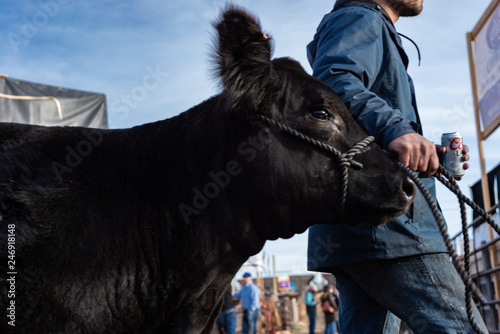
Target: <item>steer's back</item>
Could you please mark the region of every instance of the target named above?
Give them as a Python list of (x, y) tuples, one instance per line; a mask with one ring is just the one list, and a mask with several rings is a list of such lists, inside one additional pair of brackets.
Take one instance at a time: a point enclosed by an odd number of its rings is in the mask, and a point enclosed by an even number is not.
[[(160, 274), (158, 259), (160, 233), (154, 228), (162, 217), (155, 213), (145, 195), (146, 187), (138, 179), (132, 180), (126, 178), (148, 178), (147, 173), (139, 173), (141, 162), (129, 157), (133, 146), (133, 133), (138, 130), (103, 130), (72, 127), (46, 127), (17, 124), (0, 123), (0, 244), (5, 245), (11, 240), (15, 250), (8, 263), (7, 247), (1, 247), (0, 278), (5, 282), (8, 272), (15, 272), (15, 289), (10, 295), (8, 286), (1, 284), (0, 307), (5, 310), (13, 301), (16, 308), (16, 327), (6, 326), (2, 319), (0, 329), (22, 328), (24, 332), (76, 332), (83, 322), (86, 328), (96, 325), (95, 332), (109, 332), (110, 328), (119, 332), (140, 331), (137, 325), (145, 323), (154, 324), (163, 317), (159, 312), (157, 295), (166, 295), (156, 283)], [(66, 314), (79, 315), (69, 323), (65, 318)], [(51, 324), (51, 328), (39, 328), (43, 324)]]

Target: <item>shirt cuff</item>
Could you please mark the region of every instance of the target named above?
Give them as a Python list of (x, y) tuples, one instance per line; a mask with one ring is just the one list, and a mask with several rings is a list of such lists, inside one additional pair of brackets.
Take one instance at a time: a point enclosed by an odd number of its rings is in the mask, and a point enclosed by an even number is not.
[(402, 120), (388, 127), (383, 133), (381, 144), (384, 149), (387, 149), (390, 143), (395, 139), (406, 134), (411, 133), (418, 133), (418, 124), (407, 120)]

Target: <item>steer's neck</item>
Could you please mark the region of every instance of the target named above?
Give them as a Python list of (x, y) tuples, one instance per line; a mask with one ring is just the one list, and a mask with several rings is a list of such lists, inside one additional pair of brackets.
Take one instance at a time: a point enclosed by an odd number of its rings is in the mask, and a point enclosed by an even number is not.
[[(245, 182), (254, 182), (254, 180), (246, 180), (248, 168), (241, 164), (247, 158), (238, 153), (238, 147), (248, 138), (248, 122), (239, 115), (235, 115), (230, 112), (220, 112), (227, 107), (219, 98), (215, 97), (171, 119), (156, 123), (156, 126), (141, 130), (144, 137), (151, 136), (150, 145), (156, 160), (152, 166), (161, 178), (155, 183), (165, 203), (169, 203), (168, 218), (178, 231), (177, 236), (172, 236), (172, 240), (187, 235), (186, 240), (194, 235), (198, 240), (193, 244), (193, 248), (217, 251), (235, 259), (236, 264), (261, 250), (267, 237), (259, 233), (253, 223), (258, 208), (251, 208), (245, 194), (240, 193), (245, 186)], [(247, 194), (251, 198), (254, 194)]]

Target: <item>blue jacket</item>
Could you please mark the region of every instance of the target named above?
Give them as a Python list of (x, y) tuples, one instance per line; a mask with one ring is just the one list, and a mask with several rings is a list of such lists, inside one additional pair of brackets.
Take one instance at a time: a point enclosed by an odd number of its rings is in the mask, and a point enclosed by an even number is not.
[[(313, 70), (313, 75), (330, 85), (340, 96), (346, 104), (353, 116), (367, 133), (374, 136), (379, 144), (384, 148), (394, 139), (402, 135), (413, 132), (421, 133), (413, 83), (407, 72), (408, 59), (402, 46), (400, 38), (390, 20), (384, 16), (380, 7), (375, 4), (357, 4), (351, 3), (326, 15), (320, 24), (312, 42), (307, 46), (308, 58)], [(376, 259), (388, 259), (420, 254), (446, 252), (446, 248), (434, 218), (423, 196), (418, 192), (414, 203), (406, 213), (384, 225), (375, 227), (365, 222), (354, 227), (325, 225), (316, 225), (309, 228), (308, 262), (308, 270), (326, 271), (332, 267), (344, 264)], [(435, 199), (435, 187), (434, 178), (421, 179)]]
[(316, 301), (314, 299), (314, 292), (310, 290), (309, 289), (306, 293), (305, 298), (305, 302), (306, 306), (316, 306)]

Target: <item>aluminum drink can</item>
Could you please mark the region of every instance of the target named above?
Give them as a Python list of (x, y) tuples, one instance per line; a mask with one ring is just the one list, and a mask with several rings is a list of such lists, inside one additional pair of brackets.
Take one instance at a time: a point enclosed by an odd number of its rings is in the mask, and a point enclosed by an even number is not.
[(442, 136), (442, 145), (448, 148), (446, 153), (444, 154), (443, 163), (444, 168), (453, 176), (456, 178), (463, 176), (465, 173), (463, 166), (464, 162), (462, 161), (463, 153), (463, 142), (462, 137), (460, 132), (455, 132), (451, 133), (444, 133)]

